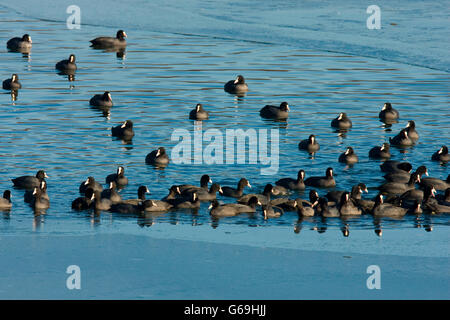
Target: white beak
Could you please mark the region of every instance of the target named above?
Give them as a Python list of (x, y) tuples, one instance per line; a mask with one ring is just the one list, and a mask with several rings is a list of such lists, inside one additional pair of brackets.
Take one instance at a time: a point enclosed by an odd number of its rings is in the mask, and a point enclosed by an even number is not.
[(211, 203), (208, 208), (208, 210), (212, 209), (213, 207), (213, 205)]
[(89, 183), (89, 177), (84, 183), (84, 185), (88, 185)]
[(158, 148), (156, 155), (157, 158), (160, 154), (160, 150)]
[(49, 178), (49, 176), (45, 173), (44, 172), (44, 177), (47, 178)]
[(248, 181), (247, 185), (250, 189), (251, 187), (251, 186), (249, 182)]
[(222, 194), (223, 194), (223, 192), (221, 188), (219, 188), (219, 193)]
[(35, 187), (32, 194), (35, 195), (37, 192), (37, 188)]
[(209, 183), (212, 183), (212, 181), (213, 180), (209, 179)]
[(125, 121), (121, 126), (121, 128), (125, 128), (127, 123), (127, 121)]
[(146, 187), (146, 193), (150, 193), (149, 189)]

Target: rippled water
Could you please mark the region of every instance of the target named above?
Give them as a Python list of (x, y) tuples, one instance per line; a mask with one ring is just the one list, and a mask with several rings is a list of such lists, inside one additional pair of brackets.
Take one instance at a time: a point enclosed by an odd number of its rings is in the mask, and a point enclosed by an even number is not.
[[(91, 225), (97, 226), (94, 232), (140, 232), (140, 226), (181, 224), (212, 227), (245, 234), (243, 240), (252, 238), (254, 227), (300, 231), (296, 213), (288, 212), (281, 218), (264, 221), (260, 215), (255, 217), (241, 216), (212, 221), (207, 211), (208, 203), (203, 203), (198, 213), (174, 212), (141, 218), (105, 213), (98, 217), (72, 211), (70, 207), (72, 200), (79, 196), (77, 186), (91, 174), (102, 183), (107, 175), (115, 172), (118, 165), (123, 165), (130, 184), (121, 192), (122, 198), (135, 198), (138, 185), (146, 185), (152, 193), (151, 199), (161, 199), (171, 185), (186, 183), (197, 184), (201, 174), (209, 174), (215, 182), (233, 187), (241, 177), (246, 177), (254, 187), (250, 191), (261, 191), (266, 183), (273, 183), (281, 177), (295, 177), (299, 169), (304, 169), (307, 176), (322, 175), (328, 166), (333, 166), (338, 190), (349, 190), (353, 185), (363, 181), (369, 188), (369, 198), (376, 194), (375, 187), (384, 181), (379, 166), (380, 162), (368, 159), (369, 149), (386, 141), (406, 125), (408, 120), (414, 120), (420, 135), (418, 145), (406, 150), (392, 148), (393, 159), (411, 162), (415, 166), (426, 165), (431, 176), (445, 178), (449, 172), (448, 167), (431, 161), (431, 154), (450, 141), (449, 82), (448, 73), (409, 65), (347, 55), (307, 50), (295, 47), (194, 36), (154, 33), (143, 30), (127, 30), (128, 46), (124, 57), (90, 48), (89, 40), (100, 35), (113, 35), (117, 30), (96, 26), (82, 26), (81, 30), (69, 30), (61, 23), (26, 19), (4, 9), (0, 13), (0, 64), (3, 80), (18, 72), (22, 87), (15, 102), (6, 90), (0, 97), (0, 109), (2, 121), (0, 145), (1, 151), (0, 190), (12, 189), (11, 178), (22, 175), (33, 175), (39, 169), (45, 169), (50, 177), (47, 181), (52, 205), (45, 216), (34, 217), (32, 211), (23, 201), (23, 190), (12, 190), (14, 207), (10, 213), (4, 213), (0, 223), (1, 233), (25, 233), (32, 230), (57, 233), (75, 233), (92, 232)], [(177, 165), (172, 163), (162, 171), (144, 164), (146, 154), (162, 145), (169, 151), (178, 143), (169, 138), (176, 127), (194, 132), (194, 122), (188, 119), (189, 111), (200, 102), (210, 113), (210, 119), (203, 122), (202, 129), (218, 129), (225, 134), (225, 129), (279, 129), (280, 166), (277, 175), (260, 175), (261, 165)], [(375, 221), (368, 215), (347, 221), (308, 219), (302, 221), (303, 231), (323, 232), (328, 229), (367, 230), (368, 239), (373, 238), (373, 228), (408, 229), (422, 226), (429, 231), (435, 226), (448, 229), (448, 216), (427, 216)], [(260, 119), (259, 109), (266, 104), (277, 104), (288, 101), (292, 111), (287, 122), (273, 122)], [(29, 32), (34, 41), (30, 56), (6, 52), (6, 40)], [(110, 137), (110, 127), (128, 119), (133, 120), (136, 135), (130, 145)], [(245, 97), (238, 98), (223, 91), (223, 84), (238, 74), (244, 74), (251, 90)], [(76, 54), (78, 69), (73, 82), (54, 71), (54, 64), (72, 53)], [(114, 105), (108, 117), (89, 106), (89, 100), (93, 95), (107, 90), (111, 92)], [(387, 128), (378, 119), (378, 111), (387, 100), (402, 113), (400, 122)], [(315, 133), (322, 149), (313, 158), (297, 149), (298, 142)], [(347, 112), (353, 123), (353, 128), (343, 135), (334, 131), (329, 125), (339, 112)], [(347, 146), (353, 146), (361, 161), (350, 169), (336, 161)], [(280, 243), (289, 242), (292, 238), (277, 238)], [(232, 198), (222, 198), (223, 202), (232, 202)], [(412, 237), (419, 231), (415, 230), (408, 235)], [(449, 239), (443, 231), (442, 240)], [(307, 198), (307, 191), (300, 197)]]

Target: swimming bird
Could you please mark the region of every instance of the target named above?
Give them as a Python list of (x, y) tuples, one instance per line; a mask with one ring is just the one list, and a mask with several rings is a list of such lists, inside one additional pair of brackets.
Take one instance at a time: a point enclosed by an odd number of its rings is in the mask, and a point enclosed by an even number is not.
[(127, 43), (125, 39), (127, 35), (123, 30), (119, 30), (116, 34), (116, 37), (110, 37), (106, 36), (98, 37), (92, 40), (90, 40), (91, 44), (92, 47), (97, 48), (104, 48), (119, 47), (123, 47), (127, 45)]
[(0, 200), (0, 210), (3, 210), (12, 208), (11, 195), (11, 191), (9, 190), (5, 190), (3, 193), (2, 199), (1, 197)]
[(122, 197), (121, 196), (116, 190), (116, 182), (114, 181), (110, 181), (109, 185), (109, 189), (106, 189), (101, 192), (101, 198), (104, 199), (109, 199), (112, 203), (116, 203), (122, 201)]
[(300, 142), (298, 146), (300, 150), (305, 150), (309, 152), (309, 153), (313, 153), (317, 152), (320, 148), (320, 146), (316, 139), (315, 135), (310, 135), (309, 138), (301, 141)]
[(448, 175), (445, 181), (441, 179), (437, 178), (430, 177), (424, 178), (421, 181), (421, 186), (423, 187), (428, 186), (433, 187), (437, 190), (445, 190), (448, 188), (450, 188), (450, 175)]
[(234, 188), (226, 186), (221, 187), (222, 191), (222, 195), (228, 197), (239, 198), (243, 195), (243, 191), (245, 187), (247, 187), (251, 188), (251, 186), (249, 182), (246, 178), (241, 178), (238, 183), (237, 188)]
[(384, 144), (380, 147), (376, 146), (369, 150), (369, 157), (375, 159), (388, 159), (391, 157), (390, 150), (390, 145), (387, 143), (382, 143)]
[(177, 198), (177, 196), (181, 195), (181, 193), (179, 187), (175, 185), (174, 185), (169, 188), (169, 194), (161, 199), (161, 201), (165, 201), (172, 200)]
[(209, 117), (209, 113), (203, 108), (202, 104), (197, 104), (195, 108), (194, 109), (190, 111), (189, 118), (189, 119), (194, 120), (207, 120)]
[(347, 147), (346, 151), (339, 156), (338, 161), (342, 163), (345, 163), (350, 165), (358, 162), (358, 157), (354, 151), (355, 150), (351, 147)]
[(235, 94), (244, 93), (248, 91), (248, 86), (245, 82), (245, 80), (243, 76), (242, 75), (238, 75), (236, 79), (228, 81), (224, 86), (224, 90), (229, 93)]
[(215, 199), (216, 199), (216, 195), (218, 191), (221, 195), (223, 192), (221, 186), (217, 183), (213, 183), (210, 188), (209, 190), (200, 189), (192, 191), (186, 191), (181, 194), (189, 196), (189, 194), (194, 193), (196, 193), (197, 197), (199, 201), (211, 201)]
[(314, 177), (310, 177), (305, 180), (305, 185), (308, 186), (323, 188), (329, 188), (337, 186), (334, 178), (333, 175), (333, 169), (329, 166), (326, 170), (326, 175), (323, 177), (316, 176)]
[(413, 120), (409, 120), (411, 121), (408, 121), (407, 125), (405, 128), (408, 134), (408, 136), (413, 142), (417, 142), (418, 138), (419, 140), (419, 135), (415, 128), (416, 128), (415, 122)]
[(431, 159), (434, 161), (439, 161), (445, 163), (450, 161), (450, 156), (448, 152), (448, 147), (444, 145), (437, 151), (433, 154)]
[(111, 208), (112, 202), (111, 200), (106, 198), (102, 198), (101, 195), (100, 191), (94, 191), (93, 198), (92, 200), (94, 201), (94, 208), (96, 212), (99, 211), (107, 211)]
[(261, 194), (250, 194), (244, 195), (237, 200), (237, 202), (243, 204), (247, 204), (249, 200), (253, 197), (256, 197), (261, 204), (263, 205), (267, 204), (270, 200), (270, 196), (272, 192), (273, 188), (272, 184), (267, 184)]
[(74, 210), (79, 210), (77, 211), (85, 210), (89, 209), (91, 207), (94, 191), (92, 188), (87, 188), (85, 192), (84, 196), (79, 197), (72, 201), (71, 208)]
[(297, 213), (300, 218), (303, 217), (309, 217), (314, 216), (315, 212), (314, 210), (315, 204), (316, 206), (318, 202), (317, 202), (311, 206), (306, 205), (301, 201), (296, 200), (297, 209)]
[(375, 204), (371, 212), (370, 213), (375, 216), (381, 217), (385, 216), (389, 217), (390, 216), (401, 217), (405, 215), (408, 210), (404, 208), (396, 206), (392, 204), (386, 203), (384, 203), (382, 194), (378, 194), (375, 199)]
[(188, 197), (180, 197), (175, 199), (169, 200), (167, 200), (168, 203), (172, 205), (174, 209), (197, 209), (199, 208), (201, 203), (199, 197), (198, 197), (196, 192), (192, 192)]
[(110, 182), (115, 182), (116, 186), (119, 188), (121, 188), (127, 185), (128, 183), (128, 179), (129, 178), (125, 177), (124, 172), (125, 171), (123, 166), (119, 166), (116, 173), (110, 174), (105, 179), (107, 184), (112, 183)]
[(267, 105), (260, 110), (260, 116), (267, 119), (284, 120), (288, 119), (290, 109), (288, 103), (286, 102), (282, 102), (279, 107), (271, 105)]
[(123, 124), (113, 127), (111, 127), (111, 133), (113, 137), (116, 137), (125, 140), (131, 140), (134, 136), (135, 134), (133, 130), (133, 122), (130, 120), (126, 120)]
[(382, 194), (389, 194), (398, 195), (402, 194), (407, 191), (415, 188), (415, 183), (420, 183), (421, 179), (417, 173), (413, 173), (410, 178), (409, 182), (407, 184), (395, 182), (387, 182), (378, 187), (378, 191), (379, 189)]
[[(394, 182), (406, 183), (409, 181), (410, 177), (411, 176), (410, 171), (402, 170), (396, 170), (391, 172), (390, 172), (383, 176), (387, 181)], [(420, 166), (416, 169), (415, 173), (417, 173), (422, 180), (422, 175), (424, 175), (428, 176), (428, 171), (426, 167), (427, 166)]]
[(103, 191), (103, 188), (101, 184), (96, 181), (94, 177), (90, 176), (85, 180), (85, 181), (80, 184), (79, 189), (79, 193), (84, 194), (86, 191), (86, 189), (91, 188), (96, 192), (96, 191), (101, 192)]
[[(47, 184), (45, 180), (42, 180), (39, 187), (42, 199), (43, 198), (49, 200), (49, 197), (47, 191)], [(25, 191), (24, 196), (24, 202), (29, 203), (31, 203), (32, 202), (34, 198), (34, 193), (33, 195), (34, 189), (29, 189)]]
[[(362, 192), (364, 192), (368, 193), (368, 189), (364, 183), (360, 183), (358, 184), (353, 186), (350, 193), (350, 198), (353, 200), (361, 199)], [(334, 190), (329, 192), (328, 192), (325, 197), (330, 201), (335, 203), (339, 203), (342, 199), (342, 195), (347, 191)]]
[(200, 181), (200, 187), (198, 186), (187, 184), (179, 185), (177, 186), (179, 190), (180, 194), (192, 193), (193, 191), (204, 190), (208, 191), (208, 183), (212, 183), (212, 181), (209, 175), (205, 174), (201, 176)]
[(344, 192), (341, 197), (340, 201), (338, 205), (339, 212), (341, 216), (354, 216), (361, 215), (361, 211), (355, 204), (352, 200), (352, 199), (349, 192)]
[(106, 91), (102, 94), (97, 94), (93, 96), (90, 100), (90, 105), (98, 107), (101, 107), (108, 108), (113, 106), (113, 104), (110, 92), (108, 91)]
[(283, 209), (279, 207), (275, 206), (273, 206), (269, 201), (269, 203), (263, 206), (262, 207), (262, 211), (264, 219), (266, 220), (270, 218), (277, 218), (281, 217), (284, 213)]
[(7, 41), (7, 49), (11, 51), (26, 52), (30, 50), (32, 46), (32, 42), (31, 38), (29, 34), (25, 34), (21, 37), (16, 37), (12, 38)]
[(76, 59), (74, 54), (71, 54), (68, 59), (62, 60), (57, 63), (56, 62), (55, 68), (62, 72), (72, 72), (76, 70), (77, 68), (77, 66), (75, 62)]
[(392, 172), (409, 173), (412, 169), (413, 168), (410, 162), (403, 162), (392, 160), (387, 160), (380, 165), (381, 172), (394, 173)]
[(227, 217), (234, 216), (238, 215), (242, 213), (256, 213), (256, 206), (261, 204), (256, 197), (251, 197), (248, 202), (249, 203), (243, 204), (221, 204), (216, 200), (212, 201), (209, 207), (210, 215), (216, 217)]
[(12, 74), (12, 77), (3, 81), (2, 85), (3, 89), (8, 90), (17, 90), (21, 88), (22, 87), (20, 81), (19, 83), (18, 75), (16, 74)]
[(280, 179), (274, 183), (278, 186), (281, 186), (287, 189), (292, 190), (304, 190), (306, 186), (304, 185), (305, 172), (303, 169), (300, 169), (297, 175), (297, 179), (289, 178), (284, 178)]
[(31, 202), (31, 207), (35, 210), (44, 210), (50, 207), (50, 201), (46, 198), (42, 196), (42, 193), (39, 187), (34, 187), (33, 194), (34, 197), (33, 198)]
[(352, 122), (348, 117), (346, 113), (341, 112), (338, 117), (337, 117), (331, 121), (331, 127), (333, 127), (339, 129), (348, 129), (352, 127)]
[(137, 205), (142, 202), (146, 201), (146, 196), (147, 192), (149, 195), (150, 193), (149, 189), (145, 186), (139, 186), (137, 190), (138, 199), (129, 199), (123, 200), (120, 202), (134, 205)]
[(409, 137), (407, 129), (402, 129), (397, 135), (392, 138), (389, 138), (389, 141), (391, 145), (402, 147), (406, 147), (414, 145), (415, 141), (413, 140)]
[(392, 103), (386, 102), (383, 107), (379, 114), (379, 117), (382, 121), (387, 122), (391, 122), (396, 121), (399, 117), (399, 112), (395, 109), (394, 109), (391, 104)]
[(164, 147), (161, 147), (156, 150), (154, 150), (148, 154), (147, 155), (145, 159), (145, 163), (153, 165), (159, 167), (164, 167), (168, 165), (170, 160), (168, 156)]
[(322, 197), (318, 199), (318, 202), (315, 208), (315, 214), (319, 215), (326, 218), (335, 217), (339, 217), (340, 215), (339, 209), (335, 206), (329, 206), (328, 202), (326, 198)]
[(19, 188), (28, 189), (32, 189), (35, 187), (40, 187), (41, 181), (48, 177), (45, 171), (43, 170), (39, 170), (36, 174), (36, 176), (21, 176), (16, 178), (12, 180), (14, 187)]

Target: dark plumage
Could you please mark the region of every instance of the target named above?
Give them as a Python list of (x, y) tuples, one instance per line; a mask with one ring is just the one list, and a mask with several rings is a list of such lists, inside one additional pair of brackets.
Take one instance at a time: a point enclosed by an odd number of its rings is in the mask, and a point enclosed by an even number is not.
[(196, 193), (197, 197), (199, 201), (210, 201), (216, 199), (216, 195), (218, 191), (221, 195), (223, 192), (220, 185), (216, 183), (213, 183), (210, 188), (209, 190), (200, 189), (189, 192), (185, 192), (182, 194), (187, 194), (185, 195), (189, 196), (189, 194)]
[(183, 194), (192, 193), (193, 191), (204, 190), (208, 191), (208, 183), (212, 183), (212, 181), (209, 176), (210, 175), (204, 174), (206, 175), (202, 175), (200, 179), (200, 187), (198, 186), (191, 185), (187, 184), (179, 185), (177, 186), (180, 193)]
[(317, 177), (319, 176), (307, 178), (305, 181), (305, 185), (308, 186), (323, 188), (328, 188), (335, 187), (336, 183), (333, 176), (333, 169), (330, 167), (326, 169), (326, 175), (323, 177)]
[(112, 203), (116, 203), (121, 201), (122, 199), (120, 195), (116, 190), (116, 183), (113, 181), (111, 181), (110, 184), (109, 189), (106, 189), (101, 192), (101, 198), (105, 199), (109, 199)]
[(407, 184), (395, 182), (389, 182), (385, 183), (378, 187), (381, 193), (386, 194), (390, 194), (399, 195), (407, 191), (415, 188), (415, 184), (420, 182), (420, 178), (418, 174), (417, 173), (413, 173), (410, 178), (409, 182)]
[(389, 138), (389, 141), (391, 145), (402, 147), (406, 147), (414, 145), (415, 142), (409, 137), (408, 132), (406, 129), (402, 129), (397, 135), (392, 138)]
[(270, 202), (268, 204), (263, 206), (262, 209), (263, 216), (265, 220), (269, 219), (270, 218), (277, 218), (281, 217), (284, 213), (283, 209), (277, 206), (272, 205)]
[(260, 110), (260, 116), (267, 119), (284, 120), (288, 118), (290, 109), (288, 103), (286, 102), (282, 102), (279, 107), (271, 105), (267, 105)]
[[(43, 198), (49, 200), (49, 197), (47, 191), (47, 184), (45, 180), (42, 180), (39, 187), (42, 199)], [(33, 201), (34, 197), (33, 193), (34, 191), (34, 189), (28, 189), (30, 190), (26, 190), (24, 194), (24, 202), (29, 203), (30, 203)]]
[(36, 176), (23, 176), (13, 179), (12, 180), (14, 187), (19, 188), (28, 189), (32, 189), (35, 187), (39, 188), (41, 184), (41, 181), (48, 177), (45, 171), (43, 170), (39, 170), (36, 174)]
[(263, 205), (267, 204), (270, 200), (270, 196), (274, 187), (270, 184), (267, 184), (261, 194), (248, 194), (241, 197), (237, 200), (237, 202), (243, 204), (247, 204), (249, 200), (253, 197), (256, 197), (261, 204)]
[(97, 94), (93, 96), (90, 100), (90, 105), (98, 107), (108, 108), (113, 106), (113, 102), (112, 101), (110, 92), (106, 91), (102, 94)]
[(71, 204), (72, 209), (80, 211), (82, 210), (86, 210), (90, 208), (92, 203), (94, 191), (92, 188), (87, 188), (84, 196), (79, 197), (72, 201), (72, 206)]
[(390, 150), (390, 145), (387, 143), (382, 143), (384, 144), (380, 147), (377, 146), (372, 148), (369, 152), (369, 157), (375, 159), (388, 159), (391, 157)]
[(110, 199), (102, 198), (101, 195), (100, 191), (94, 191), (94, 200), (93, 198), (94, 203), (94, 207), (95, 211), (107, 211), (111, 208), (112, 202)]
[(283, 178), (275, 182), (276, 186), (281, 186), (288, 189), (293, 190), (304, 190), (305, 188), (304, 180), (305, 176), (305, 171), (301, 169), (302, 170), (299, 170), (297, 175), (297, 179), (289, 178)]
[(437, 190), (445, 190), (448, 188), (450, 188), (450, 175), (448, 175), (446, 180), (445, 181), (441, 179), (437, 178), (430, 177), (424, 178), (421, 181), (421, 186), (424, 187), (426, 186), (433, 187)]
[(342, 163), (351, 164), (357, 163), (358, 161), (358, 157), (354, 151), (352, 147), (348, 147), (346, 151), (339, 156), (338, 161)]
[(341, 216), (354, 216), (361, 215), (361, 211), (355, 204), (350, 196), (350, 193), (346, 192), (344, 192), (341, 196), (341, 198), (338, 207)]
[(202, 104), (197, 104), (195, 108), (194, 109), (190, 111), (189, 118), (189, 119), (194, 120), (207, 120), (209, 117), (209, 113), (203, 108)]
[(300, 142), (298, 146), (300, 150), (305, 150), (309, 152), (309, 153), (313, 153), (317, 152), (320, 148), (320, 145), (318, 144), (314, 135), (310, 135), (309, 138), (301, 141)]
[(55, 68), (63, 72), (72, 72), (76, 70), (77, 68), (75, 61), (76, 60), (75, 55), (71, 54), (68, 59), (59, 61), (60, 62), (56, 63)]
[(397, 217), (400, 216), (400, 217), (405, 215), (408, 210), (409, 209), (402, 208), (388, 203), (384, 203), (383, 199), (383, 195), (380, 194), (376, 197), (374, 206), (371, 212), (370, 212), (372, 215), (380, 217), (385, 216), (393, 216)]
[(8, 90), (17, 90), (21, 88), (21, 83), (19, 82), (18, 75), (16, 74), (12, 74), (12, 77), (3, 81), (2, 85), (3, 89)]
[(134, 136), (133, 126), (133, 122), (130, 120), (126, 120), (123, 124), (113, 127), (111, 127), (111, 130), (112, 136), (117, 137), (124, 140), (131, 140)]
[(27, 34), (25, 34), (21, 37), (16, 37), (12, 38), (7, 41), (7, 49), (11, 51), (26, 52), (30, 50), (32, 46), (32, 42), (31, 37)]
[(198, 196), (196, 192), (191, 193), (188, 197), (180, 197), (175, 199), (169, 200), (167, 200), (168, 203), (173, 206), (174, 209), (197, 209), (199, 208), (201, 203)]
[(331, 128), (332, 127), (339, 129), (348, 129), (352, 127), (352, 122), (348, 117), (346, 113), (340, 113), (338, 117), (332, 120), (331, 124)]
[(149, 164), (156, 166), (161, 167), (167, 166), (169, 162), (169, 158), (166, 152), (164, 147), (157, 148), (159, 149), (153, 151), (148, 154), (147, 155), (145, 161), (148, 165)]
[(50, 207), (50, 202), (47, 198), (43, 197), (43, 195), (39, 187), (34, 187), (33, 194), (33, 198), (30, 204), (33, 209), (38, 211), (40, 210), (44, 210)]
[(418, 138), (419, 140), (419, 135), (415, 128), (416, 128), (415, 123), (413, 120), (410, 120), (405, 128), (408, 134), (408, 136), (413, 142), (417, 142)]
[[(352, 187), (350, 195), (350, 198), (354, 200), (361, 199), (361, 196), (362, 192), (368, 192), (366, 185), (362, 183), (359, 183), (359, 184)], [(344, 191), (335, 190), (327, 193), (325, 197), (330, 201), (335, 203), (339, 203), (342, 199), (342, 195), (346, 192)]]
[(217, 200), (213, 200), (209, 207), (210, 211), (210, 215), (216, 217), (224, 217), (235, 216), (242, 213), (256, 213), (256, 206), (261, 204), (256, 197), (251, 197), (248, 202), (249, 203), (243, 204), (222, 204), (221, 206)]
[(247, 187), (251, 188), (251, 186), (248, 180), (244, 178), (241, 178), (239, 181), (236, 189), (231, 187), (227, 187), (227, 186), (222, 187), (222, 195), (228, 197), (238, 198), (242, 196), (244, 188)]
[(88, 188), (92, 188), (94, 191), (95, 192), (102, 192), (103, 190), (103, 189), (102, 185), (97, 182), (94, 177), (90, 176), (91, 177), (88, 177), (86, 181), (82, 182), (79, 187), (79, 193), (84, 194)]
[(145, 186), (139, 186), (137, 192), (138, 198), (136, 199), (131, 199), (123, 200), (120, 202), (134, 205), (138, 205), (140, 203), (145, 201), (146, 199), (146, 193), (150, 194), (150, 193), (149, 189)]
[(123, 47), (127, 45), (127, 43), (125, 39), (127, 35), (123, 30), (119, 30), (116, 34), (116, 37), (98, 37), (92, 40), (90, 40), (91, 44), (92, 47), (97, 48), (106, 48), (119, 47)]
[(387, 160), (380, 165), (380, 168), (382, 172), (389, 172), (387, 173), (395, 172), (399, 172), (403, 173), (404, 172), (408, 173), (413, 169), (412, 165), (408, 162), (403, 162), (392, 160)]
[[(400, 170), (396, 170), (391, 172), (390, 172), (383, 176), (386, 180), (390, 182), (394, 182), (407, 183), (409, 180), (411, 175), (408, 171)], [(414, 172), (418, 174), (421, 179), (423, 174), (424, 174), (428, 176), (428, 172), (426, 166), (421, 166)]]
[(124, 174), (124, 167), (120, 166), (117, 168), (117, 172), (109, 175), (105, 179), (107, 184), (114, 182), (118, 188), (121, 188), (127, 185), (128, 183), (128, 179)]
[(9, 190), (5, 190), (1, 199), (0, 197), (0, 210), (10, 209), (12, 207), (11, 196), (11, 191)]
[(329, 206), (328, 202), (326, 198), (321, 197), (320, 199), (319, 197), (318, 203), (315, 208), (316, 209), (315, 213), (323, 217), (329, 218), (332, 217), (339, 217), (340, 215), (339, 209), (335, 206)]
[(386, 102), (383, 107), (379, 114), (379, 117), (382, 121), (387, 122), (391, 122), (396, 121), (399, 117), (399, 112), (395, 109), (394, 109), (391, 104), (392, 103)]
[(224, 90), (229, 93), (235, 94), (244, 93), (248, 91), (248, 86), (245, 82), (245, 80), (243, 76), (242, 75), (238, 75), (236, 79), (228, 81), (224, 86)]
[(431, 159), (434, 161), (438, 161), (443, 162), (445, 163), (450, 161), (450, 156), (448, 152), (448, 147), (446, 146), (442, 146), (440, 149), (433, 154)]

